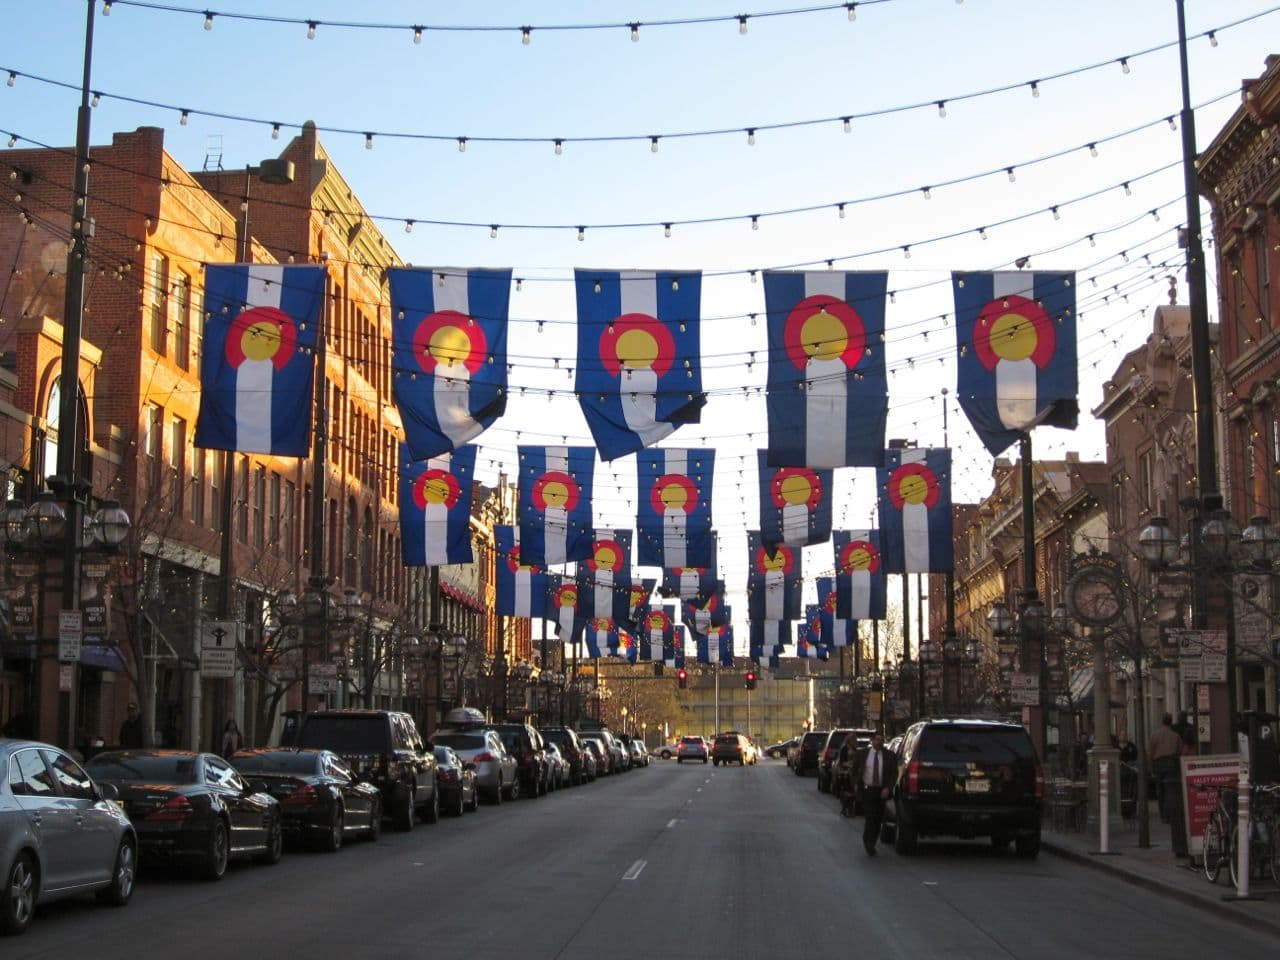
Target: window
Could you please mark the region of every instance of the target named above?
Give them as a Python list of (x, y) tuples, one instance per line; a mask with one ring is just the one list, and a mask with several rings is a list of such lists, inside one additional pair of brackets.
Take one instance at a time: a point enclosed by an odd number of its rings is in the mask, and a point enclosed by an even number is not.
[(185, 514), (187, 424), (183, 418), (174, 417), (170, 429), (169, 470), (174, 514), (181, 519)]
[(151, 495), (156, 497), (160, 492), (162, 480), (163, 432), (163, 408), (153, 403), (147, 403), (144, 412), (144, 425), (143, 452), (149, 459), (146, 466), (148, 483)]
[(55, 778), (63, 795), (70, 798), (92, 800), (96, 799), (96, 792), (91, 779), (70, 757), (58, 751), (45, 751), (45, 756), (53, 770)]
[(201, 360), (203, 353), (204, 319), (204, 293), (199, 290), (192, 290), (191, 295), (191, 308), (189, 316), (190, 324), (190, 340), (192, 352), (192, 367), (198, 375), (201, 371)]
[(281, 541), (286, 556), (293, 556), (295, 549), (295, 532), (296, 488), (293, 481), (285, 481), (281, 511), (282, 518)]
[(48, 770), (38, 750), (34, 749), (26, 749), (16, 752), (12, 757), (10, 763), (9, 783), (11, 792), (18, 796), (53, 796), (56, 791)]
[(150, 346), (157, 354), (164, 355), (166, 351), (168, 314), (169, 260), (165, 257), (156, 254), (152, 256), (150, 282), (151, 303), (149, 323)]
[(1234, 314), (1237, 342), (1237, 351), (1242, 354), (1252, 347), (1254, 341), (1251, 319), (1253, 312), (1248, 307), (1248, 294), (1244, 280), (1244, 274), (1238, 258), (1230, 262), (1232, 294), (1234, 301)]
[(1270, 312), (1271, 306), (1269, 248), (1264, 224), (1252, 234), (1256, 283), (1255, 307), (1261, 332), (1264, 334), (1271, 331)]
[(1154, 458), (1153, 451), (1147, 450), (1139, 455), (1137, 465), (1136, 489), (1139, 509), (1144, 512), (1149, 511), (1153, 508), (1154, 484)]
[(272, 473), (270, 484), (270, 494), (268, 502), (267, 537), (277, 555), (281, 552), (280, 536), (281, 530), (280, 517), (282, 489), (282, 482), (279, 474)]
[(266, 489), (266, 472), (264, 467), (260, 465), (254, 469), (252, 510), (253, 514), (253, 545), (261, 550), (265, 541), (265, 511)]
[(249, 486), (249, 462), (247, 456), (241, 455), (238, 459), (236, 466), (236, 477), (235, 488), (239, 495), (233, 502), (236, 508), (236, 523), (237, 539), (243, 543), (248, 543), (249, 512), (248, 508)]
[(1124, 475), (1120, 473), (1112, 477), (1112, 518), (1113, 522), (1112, 529), (1122, 531), (1126, 529), (1126, 519), (1127, 513), (1125, 501), (1126, 487)]
[(191, 503), (190, 518), (192, 522), (198, 525), (203, 525), (205, 521), (204, 507), (205, 503), (205, 494), (204, 490), (206, 453), (203, 449), (198, 448), (193, 451), (191, 482)]
[(229, 495), (229, 492), (223, 492), (222, 485), (225, 468), (227, 452), (215, 449), (212, 456), (212, 465), (209, 478), (210, 486), (210, 525), (216, 528), (220, 525), (223, 514), (223, 497)]
[(175, 342), (174, 347), (175, 360), (178, 367), (184, 370), (190, 370), (190, 318), (191, 296), (191, 279), (187, 274), (179, 272), (174, 285)]

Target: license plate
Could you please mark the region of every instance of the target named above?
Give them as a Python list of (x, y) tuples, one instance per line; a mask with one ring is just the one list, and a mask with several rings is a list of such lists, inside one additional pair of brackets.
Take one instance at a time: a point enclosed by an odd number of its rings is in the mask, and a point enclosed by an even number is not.
[(964, 790), (967, 793), (990, 793), (990, 782), (984, 779), (971, 779), (963, 782)]

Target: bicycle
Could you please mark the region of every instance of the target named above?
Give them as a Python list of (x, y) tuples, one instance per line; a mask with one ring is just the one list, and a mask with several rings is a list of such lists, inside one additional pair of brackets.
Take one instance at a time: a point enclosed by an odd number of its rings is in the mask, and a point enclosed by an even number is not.
[[(1280, 846), (1277, 842), (1277, 831), (1280, 827), (1280, 784), (1252, 784), (1250, 788), (1250, 814), (1248, 824), (1250, 843), (1250, 879), (1260, 878), (1268, 871), (1274, 883), (1280, 884)], [(1233, 823), (1230, 845), (1229, 874), (1232, 886), (1238, 886), (1239, 823)]]
[(1232, 846), (1235, 787), (1231, 785), (1207, 784), (1197, 786), (1201, 792), (1213, 791), (1215, 795), (1215, 805), (1205, 826), (1202, 853), (1202, 868), (1209, 883), (1216, 883)]

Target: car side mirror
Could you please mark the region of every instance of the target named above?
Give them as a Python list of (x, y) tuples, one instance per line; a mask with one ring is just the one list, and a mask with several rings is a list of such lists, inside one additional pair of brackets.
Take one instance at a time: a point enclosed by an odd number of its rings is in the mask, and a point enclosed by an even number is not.
[(115, 801), (119, 799), (119, 791), (115, 784), (109, 783), (103, 783), (97, 785), (98, 794), (101, 799)]

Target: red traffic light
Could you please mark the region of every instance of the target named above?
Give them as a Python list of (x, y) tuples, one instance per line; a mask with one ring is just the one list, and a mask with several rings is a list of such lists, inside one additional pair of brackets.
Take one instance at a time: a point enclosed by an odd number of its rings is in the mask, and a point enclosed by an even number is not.
[(755, 671), (748, 671), (745, 675), (745, 686), (747, 690), (755, 689), (757, 677)]
[(678, 688), (685, 688), (687, 677), (687, 671), (684, 669), (680, 669), (677, 674)]

